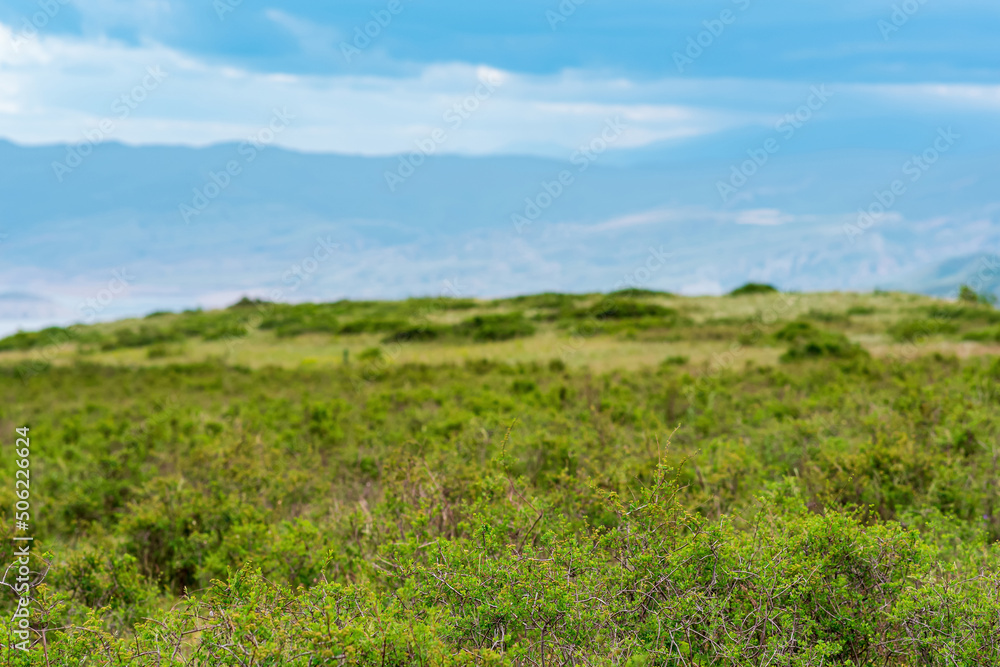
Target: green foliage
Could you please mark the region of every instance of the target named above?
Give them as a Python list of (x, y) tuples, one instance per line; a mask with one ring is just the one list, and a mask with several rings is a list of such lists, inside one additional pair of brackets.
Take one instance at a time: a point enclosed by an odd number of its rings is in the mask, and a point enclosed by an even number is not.
[(997, 299), (996, 294), (986, 293), (977, 293), (974, 289), (967, 285), (963, 284), (960, 288), (958, 297), (961, 302), (977, 305), (981, 304), (986, 305), (992, 305), (996, 303)]
[(76, 337), (72, 330), (59, 327), (50, 327), (36, 332), (18, 332), (0, 340), (0, 351), (19, 350), (28, 350), (73, 341)]
[(449, 330), (445, 327), (430, 325), (425, 326), (407, 327), (398, 330), (387, 336), (383, 340), (384, 343), (392, 343), (425, 342), (435, 340), (445, 335)]
[(963, 335), (963, 340), (983, 342), (1000, 342), (1000, 327), (992, 327), (990, 328), (968, 332)]
[(764, 294), (772, 294), (778, 292), (776, 288), (768, 284), (756, 283), (750, 282), (729, 292), (729, 296), (740, 296)]
[[(31, 494), (37, 503), (31, 653), (2, 649), (7, 664), (204, 665), (754, 665), (890, 667), (1000, 664), (995, 636), (1000, 607), (1000, 492), (996, 486), (1000, 432), (1000, 360), (939, 355), (883, 360), (805, 317), (765, 326), (747, 310), (692, 331), (761, 329), (757, 344), (787, 346), (786, 364), (710, 366), (676, 354), (657, 366), (595, 372), (572, 362), (572, 351), (545, 351), (542, 363), (460, 358), (434, 365), (385, 362), (388, 348), (366, 348), (356, 364), (251, 370), (212, 362), (152, 365), (56, 364), (23, 381), (12, 367), (0, 367), (0, 423), (32, 427)], [(470, 315), (457, 325), (431, 324), (432, 299), (387, 305), (371, 302), (296, 305), (254, 304), (215, 313), (178, 313), (128, 328), (131, 336), (251, 330), (266, 317), (278, 327), (325, 322), (405, 322), (411, 332), (432, 328), (438, 346), (457, 340), (497, 340), (534, 326), (520, 313)], [(603, 304), (592, 296), (552, 302), (562, 321), (642, 330), (642, 322), (685, 322), (680, 312), (623, 310), (636, 316), (598, 319)], [(993, 324), (984, 305), (941, 304), (960, 332)], [(0, 561), (13, 563), (12, 523), (0, 530)], [(11, 508), (17, 497), (11, 484), (0, 485), (0, 504)], [(148, 357), (189, 342), (150, 343)], [(0, 457), (0, 475), (14, 479), (13, 457)], [(11, 618), (15, 602), (11, 595), (0, 597), (0, 612)], [(934, 319), (920, 304), (905, 319)], [(610, 301), (656, 306), (635, 296)]]
[(261, 299), (244, 296), (237, 302), (228, 307), (231, 311), (233, 309), (252, 308), (258, 307), (272, 303)]
[(174, 330), (146, 325), (140, 325), (137, 329), (123, 328), (116, 331), (112, 337), (101, 344), (102, 350), (110, 350), (126, 348), (142, 347), (155, 344), (160, 344), (178, 341), (182, 338), (181, 334)]
[(513, 306), (517, 308), (536, 309), (548, 309), (561, 310), (573, 307), (576, 302), (585, 297), (581, 295), (556, 293), (543, 293), (534, 295), (525, 295), (492, 301), (491, 306)]
[(609, 296), (617, 298), (635, 298), (652, 297), (656, 296), (661, 297), (668, 297), (673, 295), (668, 292), (638, 288), (626, 288), (609, 293)]
[(827, 323), (843, 323), (848, 321), (849, 317), (849, 313), (838, 313), (813, 309), (811, 309), (803, 316), (807, 319)]
[(182, 355), (185, 350), (184, 345), (171, 345), (164, 343), (157, 343), (150, 346), (147, 351), (147, 358), (153, 360)]
[(967, 302), (962, 302), (955, 304), (941, 304), (927, 307), (923, 309), (928, 318), (937, 322), (948, 323), (968, 321), (975, 322), (1000, 323), (1000, 311), (980, 304), (971, 304)]
[(935, 319), (904, 319), (890, 326), (888, 331), (894, 340), (902, 342), (916, 341), (933, 335), (954, 333), (958, 331), (956, 324), (951, 321)]
[(797, 321), (786, 325), (774, 335), (777, 340), (790, 343), (789, 347), (780, 360), (787, 362), (824, 358), (847, 359), (865, 358), (869, 356), (868, 352), (858, 344), (852, 342), (843, 334), (821, 330), (807, 322)]
[(468, 337), (478, 342), (493, 341), (502, 341), (534, 334), (536, 327), (526, 320), (521, 312), (515, 312), (507, 314), (481, 315), (468, 319), (454, 326), (453, 332), (460, 337)]
[(665, 317), (677, 315), (677, 310), (655, 304), (628, 298), (618, 298), (606, 297), (589, 308), (577, 311), (575, 315), (578, 319), (591, 318), (599, 320), (617, 320), (636, 319), (648, 317)]
[(662, 363), (662, 365), (669, 366), (683, 366), (689, 362), (689, 357), (682, 355), (674, 355), (666, 358)]
[(359, 353), (358, 358), (361, 361), (374, 361), (384, 359), (384, 352), (378, 347), (368, 348)]

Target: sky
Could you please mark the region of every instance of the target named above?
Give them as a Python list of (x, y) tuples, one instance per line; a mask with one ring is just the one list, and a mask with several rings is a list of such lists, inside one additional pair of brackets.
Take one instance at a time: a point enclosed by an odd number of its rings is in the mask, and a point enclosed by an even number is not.
[[(25, 145), (103, 141), (201, 146), (260, 135), (278, 112), (291, 120), (274, 142), (299, 151), (375, 155), (402, 153), (432, 139), (435, 152), (482, 155), (511, 153), (563, 157), (617, 116), (631, 129), (616, 148), (630, 148), (772, 125), (807, 102), (814, 86), (828, 86), (838, 97), (823, 113), (835, 119), (907, 119), (956, 114), (991, 120), (1000, 109), (999, 3), (994, 0), (844, 0), (840, 2), (737, 0), (702, 2), (667, 0), (506, 0), (502, 3), (401, 0), (267, 3), (250, 0), (0, 0), (0, 137)], [(880, 128), (862, 140), (878, 143)]]
[[(1000, 3), (995, 0), (514, 0), (486, 3), (451, 0), (285, 0), (0, 0), (0, 201), (0, 331), (80, 320), (82, 296), (99, 294), (114, 271), (126, 267), (144, 276), (101, 317), (223, 302), (280, 283), (288, 265), (310, 249), (321, 231), (357, 241), (343, 263), (315, 278), (309, 298), (387, 298), (436, 292), (443, 280), (460, 279), (479, 295), (604, 288), (663, 243), (684, 249), (650, 286), (686, 293), (719, 293), (750, 278), (794, 289), (866, 289), (883, 284), (917, 288), (907, 276), (920, 269), (936, 280), (938, 264), (1000, 249), (997, 157), (1000, 153)], [(939, 142), (948, 157), (911, 185), (880, 224), (855, 245), (841, 228), (878, 203), (881, 192)], [(179, 212), (230, 157), (243, 160), (247, 143), (292, 151), (268, 151), (193, 224)], [(511, 220), (564, 168), (580, 169), (580, 182), (540, 217), (530, 233), (511, 242)], [(216, 244), (245, 233), (224, 269), (213, 258)], [(410, 178), (400, 170), (431, 154), (445, 157)]]

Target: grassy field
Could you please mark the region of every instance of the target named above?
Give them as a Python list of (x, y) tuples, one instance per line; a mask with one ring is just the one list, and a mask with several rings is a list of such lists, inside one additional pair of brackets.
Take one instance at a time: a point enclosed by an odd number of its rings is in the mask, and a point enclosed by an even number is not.
[[(364, 302), (295, 306), (261, 303), (239, 306), (223, 311), (160, 314), (143, 319), (48, 330), (19, 342), (16, 336), (0, 342), (0, 363), (30, 366), (87, 362), (108, 365), (147, 366), (213, 360), (249, 367), (344, 366), (344, 362), (367, 362), (378, 347), (388, 362), (436, 364), (482, 358), (524, 363), (559, 358), (569, 365), (601, 371), (655, 365), (670, 357), (686, 357), (692, 369), (724, 365), (737, 345), (739, 360), (762, 364), (776, 364), (785, 347), (772, 336), (789, 322), (805, 321), (822, 330), (842, 334), (877, 356), (938, 353), (967, 357), (1000, 352), (1000, 313), (985, 305), (966, 305), (905, 293), (753, 294), (735, 297), (683, 297), (652, 292), (636, 295), (551, 295), (491, 301), (424, 299), (396, 302)], [(499, 330), (477, 339), (476, 332), (456, 333), (452, 329), (475, 317), (520, 316), (532, 329), (519, 332)], [(602, 317), (600, 310), (625, 304), (660, 308), (662, 313)], [(386, 339), (407, 332), (418, 332), (410, 338)]]
[[(291, 305), (245, 302), (221, 311), (160, 314), (137, 320), (18, 334), (0, 341), (0, 433), (13, 444), (17, 427), (31, 427), (32, 602), (27, 653), (5, 644), (3, 660), (10, 665), (684, 665), (895, 666), (1000, 664), (1000, 489), (996, 486), (1000, 459), (1000, 312), (972, 295), (955, 302), (905, 294), (779, 294), (759, 288), (737, 296), (693, 298), (634, 291), (612, 295), (539, 295), (492, 301), (432, 299)], [(15, 457), (0, 458), (0, 504), (15, 507)], [(14, 563), (13, 546), (4, 546), (0, 562)], [(12, 615), (17, 598), (6, 595), (3, 612)]]

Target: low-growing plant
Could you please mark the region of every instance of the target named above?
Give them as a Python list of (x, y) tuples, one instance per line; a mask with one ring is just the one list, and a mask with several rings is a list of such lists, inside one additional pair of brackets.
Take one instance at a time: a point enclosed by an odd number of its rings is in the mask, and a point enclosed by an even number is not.
[(740, 296), (777, 293), (778, 289), (768, 284), (749, 282), (729, 292), (728, 296)]
[(453, 333), (458, 336), (471, 338), (475, 341), (479, 342), (508, 340), (519, 337), (532, 336), (535, 332), (535, 328), (520, 312), (505, 314), (479, 315), (461, 322), (453, 327)]

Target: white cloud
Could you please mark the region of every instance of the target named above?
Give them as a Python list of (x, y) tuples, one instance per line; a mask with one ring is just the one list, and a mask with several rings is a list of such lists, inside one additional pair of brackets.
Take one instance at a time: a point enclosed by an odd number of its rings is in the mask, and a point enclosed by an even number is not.
[(734, 222), (742, 225), (775, 226), (793, 222), (795, 221), (795, 217), (790, 215), (782, 214), (778, 209), (752, 209), (748, 210), (739, 211), (736, 216)]
[[(470, 63), (437, 63), (405, 76), (313, 75), (256, 72), (202, 60), (156, 43), (126, 44), (103, 37), (87, 39), (41, 33), (34, 39), (19, 40), (11, 28), (0, 23), (0, 126), (5, 137), (23, 143), (78, 142), (104, 118), (113, 117), (112, 104), (142, 81), (148, 66), (160, 66), (170, 77), (114, 127), (113, 135), (105, 138), (126, 142), (200, 145), (245, 139), (270, 118), (273, 107), (285, 107), (297, 118), (277, 143), (298, 150), (380, 155), (409, 151), (436, 128), (446, 130), (447, 140), (438, 147), (439, 152), (477, 154), (516, 152), (566, 156), (600, 130), (606, 120), (619, 115), (629, 127), (615, 148), (637, 147), (668, 139), (697, 136), (751, 124), (767, 126), (780, 114), (800, 104), (809, 87), (796, 82), (678, 79), (637, 80), (582, 70), (567, 70), (555, 75), (516, 74)], [(840, 85), (837, 94), (869, 104), (874, 96), (883, 106), (932, 104), (993, 110), (1000, 107), (1000, 86), (911, 84), (874, 86)], [(317, 29), (275, 9), (266, 14), (316, 53), (332, 48), (334, 32)], [(456, 128), (444, 116), (455, 105), (470, 100), (477, 109)], [(502, 82), (489, 99), (477, 101), (472, 97), (484, 76)], [(112, 15), (128, 14), (128, 3), (106, 0), (93, 10)], [(169, 3), (148, 0), (147, 4), (159, 13), (169, 11)]]
[[(634, 146), (669, 138), (713, 132), (747, 120), (735, 114), (661, 100), (655, 84), (636, 84), (574, 72), (544, 77), (514, 74), (468, 63), (431, 64), (412, 76), (296, 75), (259, 73), (201, 61), (159, 44), (129, 45), (107, 39), (87, 40), (42, 34), (13, 47), (11, 28), (0, 25), (0, 90), (3, 94), (0, 115), (5, 137), (24, 143), (78, 142), (104, 118), (116, 116), (111, 105), (141, 82), (148, 67), (161, 67), (169, 78), (117, 124), (112, 139), (130, 143), (204, 144), (243, 139), (268, 120), (274, 107), (286, 107), (297, 119), (278, 141), (288, 148), (361, 154), (392, 154), (413, 149), (414, 143), (439, 127), (448, 133), (440, 152), (481, 154), (542, 147), (550, 154), (555, 146), (571, 152), (582, 141), (590, 140), (609, 117), (621, 116), (630, 128), (619, 145)], [(447, 111), (464, 102), (477, 107), (457, 128)], [(488, 99), (476, 100), (474, 96), (486, 76), (501, 83)], [(318, 50), (328, 36), (309, 35)], [(289, 23), (281, 12), (271, 12), (272, 20)], [(632, 100), (619, 101), (624, 90)]]

